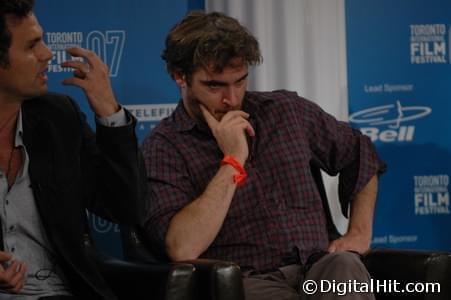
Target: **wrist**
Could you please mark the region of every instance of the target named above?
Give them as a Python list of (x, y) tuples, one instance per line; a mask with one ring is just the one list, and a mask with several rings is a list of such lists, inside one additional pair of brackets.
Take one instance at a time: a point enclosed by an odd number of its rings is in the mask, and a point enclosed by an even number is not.
[(346, 235), (351, 236), (358, 236), (361, 238), (371, 239), (372, 233), (372, 229), (370, 228), (364, 228), (350, 227), (347, 232)]
[(237, 154), (239, 155), (231, 154), (224, 154), (224, 158), (225, 157), (229, 156), (234, 158), (236, 161), (240, 163), (240, 165), (244, 167), (245, 163), (247, 159), (247, 155), (241, 155)]
[(232, 155), (225, 155), (222, 161), (221, 162), (221, 166), (227, 165), (231, 167), (235, 170), (235, 174), (233, 176), (234, 183), (238, 186), (243, 186), (247, 178), (247, 173), (244, 168), (242, 163)]
[(114, 103), (116, 104), (106, 107), (101, 108), (103, 109), (99, 109), (95, 112), (98, 117), (103, 118), (107, 118), (113, 115), (119, 111), (121, 107), (120, 107), (118, 103)]

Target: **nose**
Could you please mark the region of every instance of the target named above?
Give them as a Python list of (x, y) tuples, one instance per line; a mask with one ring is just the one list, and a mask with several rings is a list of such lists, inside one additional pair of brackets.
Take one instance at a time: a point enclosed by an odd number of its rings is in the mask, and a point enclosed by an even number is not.
[(238, 95), (238, 91), (235, 87), (231, 86), (227, 86), (229, 87), (224, 87), (223, 94), (223, 98), (222, 102), (227, 105), (231, 107), (236, 107), (239, 103)]
[(50, 61), (52, 59), (53, 55), (52, 51), (49, 48), (43, 41), (40, 49), (40, 53), (39, 57), (41, 61)]

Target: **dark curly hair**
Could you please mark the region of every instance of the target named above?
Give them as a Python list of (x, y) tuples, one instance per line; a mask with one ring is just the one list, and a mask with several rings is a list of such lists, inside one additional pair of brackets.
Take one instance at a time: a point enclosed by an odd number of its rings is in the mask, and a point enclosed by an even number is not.
[(7, 23), (7, 16), (11, 16), (19, 18), (23, 18), (32, 12), (34, 4), (34, 0), (0, 0), (0, 68), (7, 68), (9, 65), (9, 58), (8, 54), (11, 43), (11, 33), (8, 28)]
[(233, 59), (240, 58), (249, 65), (255, 65), (262, 62), (262, 58), (256, 38), (243, 26), (235, 19), (218, 12), (207, 13), (199, 12), (191, 12), (185, 16), (182, 20), (171, 29), (166, 39), (165, 48), (162, 54), (162, 58), (166, 61), (166, 66), (169, 73), (173, 76), (174, 72), (178, 72), (190, 79), (193, 72), (200, 68), (212, 67), (215, 72), (220, 72), (226, 67), (231, 65)]

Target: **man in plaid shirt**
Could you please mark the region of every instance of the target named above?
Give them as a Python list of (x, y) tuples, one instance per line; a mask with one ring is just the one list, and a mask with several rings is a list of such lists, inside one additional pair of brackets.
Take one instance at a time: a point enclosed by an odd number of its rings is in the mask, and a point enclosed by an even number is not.
[[(262, 61), (257, 40), (234, 19), (218, 13), (205, 14), (197, 12), (188, 15), (169, 32), (163, 54), (168, 71), (180, 88), (182, 99), (173, 114), (162, 121), (144, 141), (143, 148), (150, 185), (150, 205), (146, 225), (146, 236), (159, 248), (159, 253), (175, 262), (202, 257), (234, 261), (241, 266), (247, 299), (296, 299), (307, 296), (299, 290), (299, 285), (308, 280), (327, 280), (368, 282), (369, 276), (358, 255), (368, 250), (371, 241), (373, 213), (376, 199), (378, 175), (385, 169), (369, 139), (356, 130), (326, 113), (315, 104), (289, 91), (247, 92), (248, 67)], [(324, 209), (311, 169), (312, 165), (332, 175), (340, 175), (340, 200), (343, 208), (350, 204), (350, 221), (348, 231), (339, 239), (329, 242)], [(372, 294), (349, 293), (344, 299), (375, 299)], [(334, 293), (318, 294), (308, 299), (333, 299), (338, 296)]]

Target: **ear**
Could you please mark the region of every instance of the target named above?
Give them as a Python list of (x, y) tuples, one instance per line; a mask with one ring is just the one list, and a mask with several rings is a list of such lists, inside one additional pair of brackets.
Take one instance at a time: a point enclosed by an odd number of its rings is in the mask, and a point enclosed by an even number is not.
[(186, 77), (185, 75), (180, 72), (176, 71), (174, 72), (173, 73), (173, 77), (177, 84), (180, 88), (183, 88), (187, 86)]

